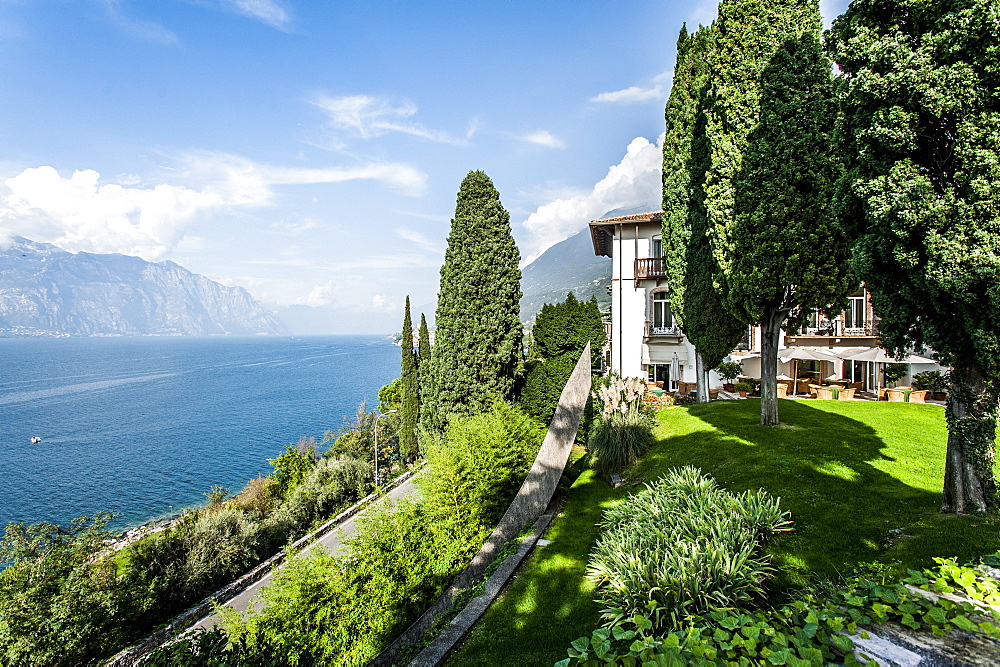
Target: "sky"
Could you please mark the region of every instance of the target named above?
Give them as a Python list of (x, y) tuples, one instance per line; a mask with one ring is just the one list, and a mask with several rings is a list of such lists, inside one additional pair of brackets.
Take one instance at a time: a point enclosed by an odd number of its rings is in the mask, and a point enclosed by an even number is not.
[[(17, 235), (75, 252), (119, 252), (154, 261), (170, 260), (227, 285), (241, 286), (303, 333), (389, 332), (400, 330), (404, 299), (409, 294), (415, 311), (432, 310), (457, 189), (470, 169), (490, 175), (510, 216), (523, 264), (609, 210), (658, 202), (664, 103), (668, 97), (678, 30), (712, 22), (717, 2), (702, 0), (532, 1), (326, 0), (1, 0), (0, 5), (0, 242)], [(848, 0), (825, 0), (821, 6), (827, 23), (844, 9)]]

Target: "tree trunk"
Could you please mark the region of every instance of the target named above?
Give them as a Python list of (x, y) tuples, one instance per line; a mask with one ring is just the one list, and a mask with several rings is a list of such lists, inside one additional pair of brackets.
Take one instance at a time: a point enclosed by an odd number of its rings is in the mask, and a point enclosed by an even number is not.
[(997, 485), (993, 471), (997, 415), (1000, 404), (1000, 382), (987, 380), (976, 366), (954, 368), (950, 374), (952, 386), (950, 398), (946, 410), (948, 437), (942, 511), (958, 513), (987, 511), (997, 507)]
[(764, 426), (778, 426), (779, 418), (777, 398), (777, 353), (781, 327), (787, 316), (788, 310), (775, 310), (766, 311), (761, 325), (762, 329), (761, 342), (761, 407), (760, 424)]
[(696, 378), (697, 386), (696, 397), (697, 403), (709, 403), (709, 398), (708, 386), (709, 370), (705, 365), (701, 354), (696, 351)]

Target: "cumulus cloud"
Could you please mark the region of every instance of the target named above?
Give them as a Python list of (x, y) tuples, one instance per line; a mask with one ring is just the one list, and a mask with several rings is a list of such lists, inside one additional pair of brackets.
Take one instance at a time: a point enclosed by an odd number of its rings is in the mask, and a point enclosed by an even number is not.
[(0, 191), (0, 232), (28, 237), (34, 240), (53, 243), (70, 251), (115, 252), (136, 255), (149, 260), (160, 260), (180, 243), (188, 226), (202, 215), (229, 209), (269, 205), (274, 197), (274, 185), (337, 183), (356, 180), (376, 180), (413, 195), (422, 191), (426, 176), (408, 165), (380, 163), (345, 167), (315, 168), (291, 168), (262, 164), (237, 156), (213, 153), (198, 153), (183, 157), (180, 177), (191, 185), (158, 184), (149, 186), (102, 183), (96, 170), (79, 170), (64, 178), (51, 166), (30, 168), (5, 181)]
[(665, 100), (672, 72), (665, 72), (652, 79), (647, 87), (633, 86), (619, 90), (601, 93), (591, 98), (590, 102), (621, 104), (641, 103), (656, 100)]
[(219, 0), (223, 6), (237, 13), (256, 20), (279, 30), (287, 31), (292, 19), (287, 10), (279, 3), (272, 0)]
[(298, 303), (308, 305), (314, 307), (329, 307), (336, 303), (335, 295), (341, 290), (340, 286), (331, 279), (325, 283), (315, 285), (304, 299), (298, 300)]
[[(377, 137), (392, 132), (396, 132), (418, 137), (435, 142), (459, 145), (466, 143), (468, 138), (456, 138), (445, 132), (429, 129), (420, 124), (406, 120), (417, 113), (418, 107), (407, 100), (395, 106), (384, 99), (365, 95), (355, 95), (339, 97), (320, 95), (313, 99), (312, 103), (326, 112), (330, 126), (334, 129), (365, 139)], [(466, 137), (470, 137), (478, 130), (478, 122), (472, 121), (466, 132)]]
[(629, 145), (625, 155), (619, 163), (609, 168), (607, 175), (588, 192), (566, 198), (556, 199), (537, 208), (522, 224), (529, 236), (524, 248), (525, 264), (532, 261), (549, 247), (579, 231), (590, 221), (613, 209), (658, 201), (660, 197), (662, 160), (662, 147), (638, 136)]
[(564, 142), (547, 131), (542, 130), (520, 136), (523, 141), (551, 148), (556, 148), (560, 149), (566, 147)]

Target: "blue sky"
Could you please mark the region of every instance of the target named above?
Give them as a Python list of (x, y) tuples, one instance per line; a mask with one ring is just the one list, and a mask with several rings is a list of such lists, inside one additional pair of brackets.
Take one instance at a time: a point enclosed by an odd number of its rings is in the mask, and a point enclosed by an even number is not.
[[(309, 306), (332, 331), (398, 331), (404, 296), (420, 307), (432, 304), (458, 185), (469, 170), (483, 169), (498, 187), (525, 261), (608, 210), (658, 200), (658, 148), (678, 29), (712, 21), (716, 3), (697, 1), (548, 2), (512, 0), (481, 2), (226, 0), (3, 0), (0, 11), (0, 233), (54, 243), (70, 251), (123, 252), (155, 261), (172, 260), (225, 284), (243, 286), (268, 307)], [(824, 3), (827, 19), (843, 10), (846, 0)]]

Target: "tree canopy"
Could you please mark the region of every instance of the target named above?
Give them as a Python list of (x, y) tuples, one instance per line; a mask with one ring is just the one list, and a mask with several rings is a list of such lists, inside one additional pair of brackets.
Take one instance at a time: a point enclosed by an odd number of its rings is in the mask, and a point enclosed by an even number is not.
[(521, 406), (530, 414), (547, 423), (554, 413), (563, 388), (573, 371), (586, 344), (591, 342), (591, 349), (600, 350), (607, 339), (596, 296), (581, 303), (571, 291), (564, 301), (554, 304), (544, 304), (536, 319), (532, 332), (532, 343), (529, 353), (529, 368), (525, 384), (520, 397)]
[(1000, 378), (1000, 7), (995, 0), (855, 0), (831, 29), (829, 44), (842, 73), (841, 92), (843, 115), (839, 138), (847, 155), (847, 172), (838, 185), (837, 214), (853, 243), (853, 267), (871, 291), (879, 315), (881, 344), (897, 354), (926, 344), (934, 349), (943, 363), (952, 366), (953, 395), (947, 410), (949, 437), (943, 510), (983, 510), (997, 505), (993, 464)]
[(413, 331), (410, 308), (410, 298), (406, 296), (401, 345), (401, 391), (399, 412), (399, 429), (398, 433), (400, 452), (402, 457), (409, 460), (416, 456), (418, 447), (417, 436), (417, 427), (419, 419), (419, 389), (417, 363), (413, 345)]

